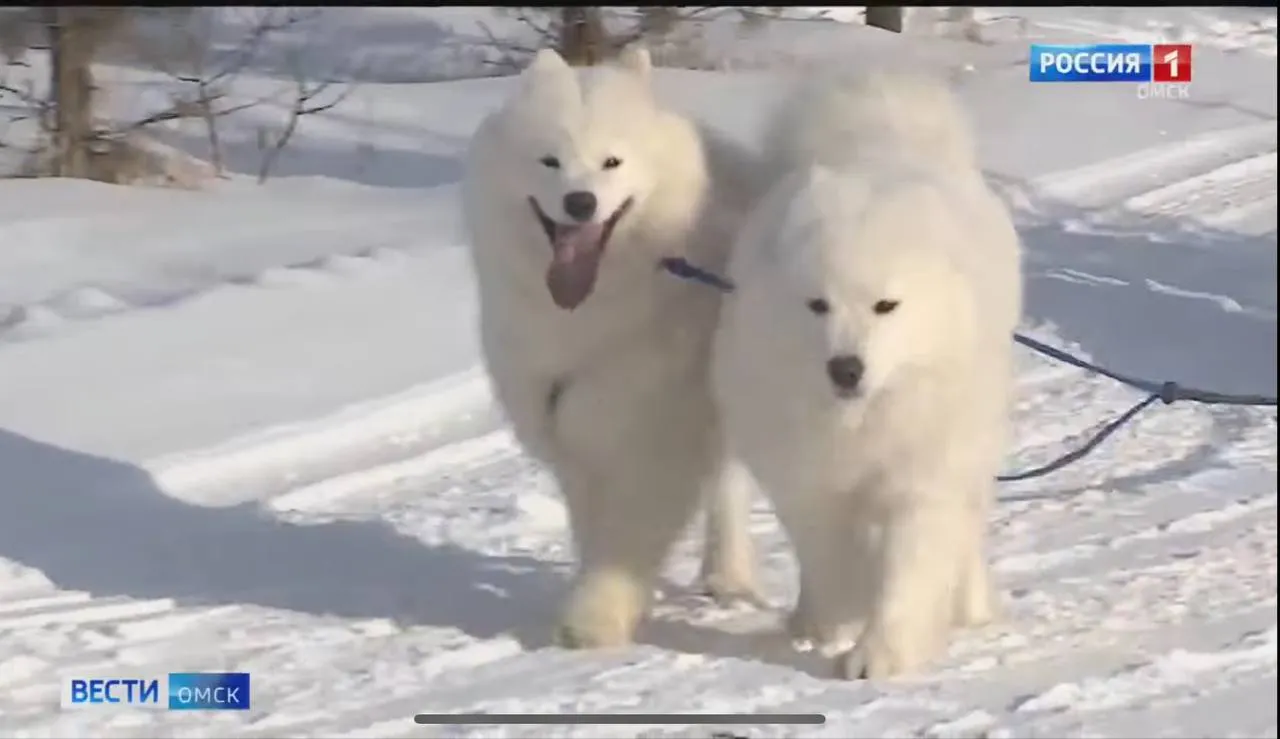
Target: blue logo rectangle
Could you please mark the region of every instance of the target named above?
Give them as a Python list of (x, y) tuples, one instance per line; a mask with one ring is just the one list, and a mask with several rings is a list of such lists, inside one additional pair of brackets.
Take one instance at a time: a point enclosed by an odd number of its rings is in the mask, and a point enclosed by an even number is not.
[(1149, 82), (1152, 78), (1152, 47), (1146, 44), (1057, 45), (1033, 44), (1030, 48), (1030, 82)]
[(170, 673), (168, 677), (168, 710), (250, 710), (250, 673)]

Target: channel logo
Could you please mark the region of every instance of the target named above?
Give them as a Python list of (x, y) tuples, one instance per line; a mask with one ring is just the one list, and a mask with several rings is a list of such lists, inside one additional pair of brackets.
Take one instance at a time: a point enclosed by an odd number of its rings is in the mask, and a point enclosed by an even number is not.
[(1192, 46), (1188, 44), (1111, 44), (1065, 45), (1034, 44), (1030, 46), (1029, 73), (1031, 82), (1083, 82), (1190, 83), (1192, 79)]
[(64, 709), (94, 708), (137, 708), (153, 710), (186, 711), (243, 711), (251, 708), (251, 678), (249, 673), (184, 672), (168, 674), (162, 677), (146, 676), (99, 676), (71, 677), (63, 680), (60, 703)]

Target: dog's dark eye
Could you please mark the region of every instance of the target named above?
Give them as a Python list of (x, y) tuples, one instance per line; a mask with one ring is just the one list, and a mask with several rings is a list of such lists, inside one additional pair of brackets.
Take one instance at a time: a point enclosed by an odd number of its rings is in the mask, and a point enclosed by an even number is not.
[(809, 310), (816, 315), (826, 315), (830, 310), (830, 305), (825, 299), (819, 298), (808, 300), (806, 304)]
[(543, 166), (553, 169), (559, 169), (561, 166), (559, 159), (553, 156), (545, 156), (539, 160)]
[(610, 156), (604, 160), (602, 167), (606, 170), (617, 168), (622, 164), (621, 160), (616, 157)]
[(900, 301), (892, 300), (880, 300), (874, 304), (873, 311), (877, 314), (882, 315), (890, 313), (898, 307)]

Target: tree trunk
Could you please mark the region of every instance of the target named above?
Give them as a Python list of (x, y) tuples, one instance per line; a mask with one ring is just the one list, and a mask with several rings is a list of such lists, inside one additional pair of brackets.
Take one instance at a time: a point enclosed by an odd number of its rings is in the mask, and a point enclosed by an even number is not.
[(571, 66), (592, 66), (600, 62), (605, 54), (605, 32), (602, 15), (599, 7), (574, 6), (562, 8), (559, 31), (559, 52)]
[(85, 25), (77, 16), (79, 9), (63, 7), (47, 8), (47, 22), (51, 67), (50, 88), (53, 108), (52, 155), (51, 164), (54, 176), (88, 178), (90, 168), (90, 148), (93, 132), (93, 88), (90, 64), (92, 60), (92, 44), (84, 37)]
[(107, 39), (128, 20), (130, 10), (124, 7), (82, 7), (46, 7), (42, 12), (47, 35), (51, 61), (50, 92), (53, 114), (51, 123), (52, 155), (51, 169), (56, 176), (84, 178), (91, 177), (93, 152), (96, 135), (94, 116), (95, 88), (93, 77), (92, 63)]
[(876, 27), (898, 33), (903, 33), (903, 8), (899, 6), (867, 6), (865, 13), (866, 25)]

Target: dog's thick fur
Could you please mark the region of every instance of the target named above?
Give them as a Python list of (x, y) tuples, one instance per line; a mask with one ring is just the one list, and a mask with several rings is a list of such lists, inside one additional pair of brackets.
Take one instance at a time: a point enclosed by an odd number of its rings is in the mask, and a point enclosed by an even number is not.
[[(575, 648), (628, 644), (645, 610), (663, 560), (705, 493), (710, 495), (703, 577), (717, 597), (755, 597), (754, 566), (745, 521), (752, 481), (727, 461), (709, 386), (709, 352), (722, 298), (715, 291), (662, 274), (657, 266), (661, 257), (677, 256), (722, 269), (737, 228), (753, 200), (759, 160), (658, 104), (651, 90), (648, 52), (632, 47), (614, 65), (574, 71), (553, 51), (540, 52), (518, 81), (513, 97), (479, 126), (466, 157), (463, 197), (480, 297), (482, 345), (496, 394), (524, 448), (551, 468), (566, 500), (580, 568), (556, 632), (557, 643)], [(554, 235), (574, 228), (564, 195), (592, 191), (600, 207), (588, 226), (600, 233), (601, 221), (619, 213), (596, 266), (581, 266), (581, 241), (553, 249)]]
[[(984, 185), (964, 116), (944, 86), (913, 75), (874, 73), (851, 80), (828, 80), (789, 99), (775, 119), (765, 155), (780, 174), (774, 188), (747, 222), (731, 258), (730, 274), (738, 289), (723, 311), (713, 362), (715, 392), (732, 444), (771, 498), (799, 556), (802, 592), (789, 624), (795, 636), (847, 651), (839, 661), (842, 675), (878, 678), (915, 670), (945, 651), (951, 626), (979, 624), (993, 617), (996, 605), (984, 553), (986, 520), (1005, 447), (1012, 381), (1012, 336), (1021, 311), (1020, 244), (1006, 208)], [(862, 360), (861, 381), (836, 383), (827, 362), (838, 355)]]

